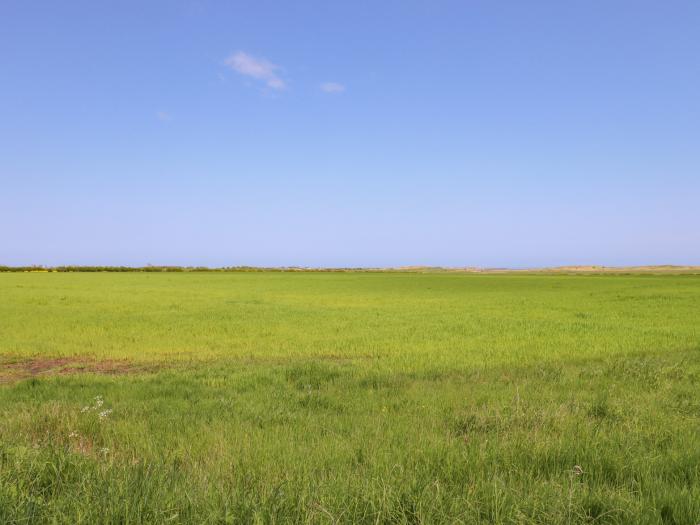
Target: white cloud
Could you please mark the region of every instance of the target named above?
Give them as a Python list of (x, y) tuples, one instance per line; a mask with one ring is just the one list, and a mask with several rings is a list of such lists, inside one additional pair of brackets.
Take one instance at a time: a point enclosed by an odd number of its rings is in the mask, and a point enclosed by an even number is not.
[(345, 91), (345, 86), (342, 84), (334, 82), (325, 82), (320, 85), (321, 90), (327, 93), (339, 93)]
[(239, 51), (227, 57), (224, 63), (240, 74), (246, 76), (259, 80), (264, 81), (268, 87), (278, 90), (285, 89), (286, 85), (284, 81), (278, 76), (277, 71), (281, 68), (263, 58), (256, 58), (242, 51)]
[(156, 117), (161, 121), (168, 121), (172, 120), (172, 116), (169, 112), (165, 111), (159, 111), (156, 113)]

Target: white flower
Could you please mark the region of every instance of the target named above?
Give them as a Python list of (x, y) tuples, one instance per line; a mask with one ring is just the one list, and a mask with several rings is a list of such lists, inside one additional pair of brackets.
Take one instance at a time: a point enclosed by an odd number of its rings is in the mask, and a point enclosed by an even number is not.
[(109, 448), (105, 447), (103, 447), (99, 449), (99, 452), (104, 455), (105, 455), (109, 453)]
[(78, 433), (76, 431), (72, 431), (69, 435), (69, 438), (75, 438), (79, 437)]
[(106, 418), (111, 414), (112, 410), (113, 409), (107, 409), (99, 413), (99, 418), (102, 420)]
[(84, 413), (90, 410), (92, 408), (89, 406), (85, 406), (81, 409), (81, 413)]

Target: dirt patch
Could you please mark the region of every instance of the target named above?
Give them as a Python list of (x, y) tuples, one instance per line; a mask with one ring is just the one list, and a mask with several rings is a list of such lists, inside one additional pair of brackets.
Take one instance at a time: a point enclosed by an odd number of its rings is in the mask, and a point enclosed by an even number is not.
[(127, 360), (99, 359), (80, 357), (43, 358), (27, 358), (4, 356), (0, 355), (0, 384), (13, 382), (29, 378), (90, 373), (94, 374), (117, 375), (153, 371), (159, 367), (155, 365), (135, 363)]

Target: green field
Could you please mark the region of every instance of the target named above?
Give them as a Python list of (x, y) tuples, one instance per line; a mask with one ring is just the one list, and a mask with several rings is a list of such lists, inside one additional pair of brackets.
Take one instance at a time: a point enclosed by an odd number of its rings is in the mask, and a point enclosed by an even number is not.
[(591, 275), (416, 273), (219, 273), (0, 273), (0, 523), (585, 523), (700, 524), (700, 275)]

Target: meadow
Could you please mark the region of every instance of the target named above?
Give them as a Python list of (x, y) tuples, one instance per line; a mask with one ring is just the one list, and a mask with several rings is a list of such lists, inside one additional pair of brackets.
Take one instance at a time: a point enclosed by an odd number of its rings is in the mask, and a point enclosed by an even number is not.
[(466, 523), (567, 523), (700, 524), (700, 275), (608, 275), (314, 272), (122, 273), (24, 273), (0, 273), (0, 523)]

